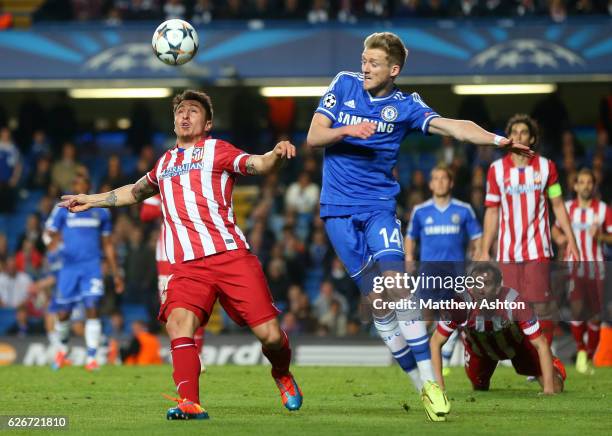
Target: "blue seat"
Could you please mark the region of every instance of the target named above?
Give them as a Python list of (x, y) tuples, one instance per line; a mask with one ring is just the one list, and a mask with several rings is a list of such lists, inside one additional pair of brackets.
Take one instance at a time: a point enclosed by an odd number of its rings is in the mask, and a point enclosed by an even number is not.
[(11, 308), (0, 308), (0, 335), (5, 335), (16, 323), (16, 310)]

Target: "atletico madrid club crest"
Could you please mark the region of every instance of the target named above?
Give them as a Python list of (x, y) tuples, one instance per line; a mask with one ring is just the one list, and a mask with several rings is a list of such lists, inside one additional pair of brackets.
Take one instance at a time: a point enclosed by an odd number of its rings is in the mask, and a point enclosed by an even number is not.
[(196, 162), (202, 160), (204, 152), (204, 149), (201, 147), (196, 147), (193, 152), (192, 157), (192, 162)]

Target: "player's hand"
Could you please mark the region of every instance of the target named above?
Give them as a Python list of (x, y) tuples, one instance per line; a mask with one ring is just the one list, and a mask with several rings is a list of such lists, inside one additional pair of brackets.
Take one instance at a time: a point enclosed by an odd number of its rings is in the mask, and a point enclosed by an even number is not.
[(571, 259), (578, 261), (580, 260), (580, 257), (578, 248), (574, 240), (569, 238), (566, 250), (569, 250), (570, 256), (571, 254)]
[(353, 137), (363, 139), (367, 139), (371, 136), (376, 132), (377, 124), (367, 121), (362, 122), (354, 125), (345, 126), (345, 135)]
[(487, 252), (483, 251), (479, 254), (478, 258), (474, 259), (476, 261), (485, 262), (489, 262), (491, 259), (490, 254)]
[(92, 204), (88, 202), (89, 196), (85, 194), (80, 194), (78, 195), (63, 195), (61, 198), (62, 201), (57, 205), (60, 207), (66, 208), (73, 213), (85, 211), (91, 208)]
[(291, 142), (287, 141), (280, 141), (274, 147), (273, 151), (276, 155), (282, 159), (293, 159), (296, 155), (296, 148)]
[(124, 291), (125, 287), (123, 278), (120, 274), (116, 273), (113, 278), (114, 279), (115, 293), (118, 294), (122, 294)]
[(498, 147), (505, 150), (530, 158), (534, 156), (534, 152), (529, 146), (516, 142), (515, 142), (508, 138), (502, 138), (499, 143)]

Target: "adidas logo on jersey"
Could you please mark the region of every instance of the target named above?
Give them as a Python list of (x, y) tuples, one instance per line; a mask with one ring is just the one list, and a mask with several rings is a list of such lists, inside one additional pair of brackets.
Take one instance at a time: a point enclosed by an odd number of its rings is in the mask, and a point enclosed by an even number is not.
[(427, 225), (433, 224), (434, 221), (432, 217), (430, 216), (426, 218), (425, 223)]
[(344, 105), (354, 109), (355, 107), (355, 102), (354, 100), (350, 100), (346, 102), (344, 102)]

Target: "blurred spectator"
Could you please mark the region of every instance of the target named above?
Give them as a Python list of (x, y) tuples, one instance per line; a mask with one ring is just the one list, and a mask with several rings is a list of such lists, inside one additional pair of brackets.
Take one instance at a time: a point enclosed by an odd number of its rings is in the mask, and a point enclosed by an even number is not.
[(386, 18), (388, 14), (387, 0), (366, 0), (364, 7), (364, 16), (367, 18)]
[(298, 19), (304, 19), (306, 15), (306, 11), (302, 7), (299, 0), (282, 0), (282, 13), (278, 16), (283, 19), (289, 19), (293, 20)]
[(105, 25), (110, 26), (115, 26), (115, 27), (120, 25), (123, 23), (121, 10), (120, 9), (116, 7), (111, 7), (113, 8), (110, 8), (107, 14), (105, 21), (104, 20)]
[(81, 169), (81, 165), (76, 161), (76, 146), (71, 142), (65, 142), (62, 148), (62, 158), (54, 163), (51, 172), (51, 177), (52, 183), (56, 185), (60, 190), (62, 192), (70, 192), (73, 180)]
[(197, 0), (194, 6), (191, 20), (194, 25), (198, 25), (207, 24), (211, 22), (213, 17), (214, 9), (214, 4), (212, 0)]
[(10, 131), (6, 126), (0, 129), (0, 213), (14, 211), (17, 191), (17, 185), (21, 176), (22, 169), (22, 165), (19, 151), (12, 140)]
[(145, 174), (153, 168), (156, 162), (155, 150), (152, 145), (146, 144), (140, 151), (139, 158), (137, 163), (136, 170), (136, 177), (140, 177)]
[(45, 246), (42, 239), (42, 228), (41, 221), (39, 215), (35, 213), (30, 213), (26, 219), (24, 232), (20, 235), (19, 239), (19, 243), (20, 247), (24, 240), (29, 240), (33, 245), (35, 249), (42, 253), (45, 251)]
[(141, 321), (136, 321), (131, 324), (132, 336), (127, 345), (121, 347), (120, 354), (122, 362), (126, 365), (158, 365), (163, 363), (162, 359), (160, 355), (161, 345), (157, 336), (149, 332), (145, 323)]
[(470, 197), (470, 203), (477, 217), (478, 221), (482, 223), (483, 221), (485, 209), (484, 204), (485, 196), (485, 192), (483, 187), (472, 187)]
[(26, 273), (31, 278), (38, 278), (42, 266), (43, 256), (40, 251), (37, 250), (33, 242), (28, 239), (23, 239), (20, 248), (15, 255), (14, 262), (15, 262), (15, 266), (18, 271)]
[(286, 191), (285, 200), (286, 207), (299, 213), (303, 213), (312, 214), (316, 207), (318, 206), (320, 189), (319, 186), (312, 182), (309, 172), (302, 171), (299, 175), (297, 181), (291, 184)]
[(266, 269), (268, 283), (274, 302), (284, 306), (287, 304), (288, 297), (287, 294), (290, 283), (287, 273), (286, 265), (282, 258), (275, 258), (270, 261)]
[(354, 24), (357, 20), (355, 13), (354, 1), (350, 0), (340, 0), (338, 10), (337, 16), (337, 20), (342, 23), (349, 23)]
[(220, 3), (224, 5), (219, 8), (217, 17), (222, 20), (241, 19), (246, 19), (246, 14), (245, 7), (246, 3), (241, 0), (229, 0)]
[(163, 11), (165, 16), (164, 20), (175, 19), (185, 19), (186, 12), (186, 8), (182, 0), (167, 0), (163, 7)]
[(509, 15), (510, 9), (510, 1), (496, 0), (484, 0), (483, 11), (485, 15), (490, 16), (500, 16)]
[[(289, 313), (293, 315), (287, 319), (287, 324), (293, 328), (295, 333), (313, 333), (316, 329), (317, 321), (312, 314), (310, 304), (308, 297), (298, 285), (292, 285), (289, 289), (288, 293)], [(284, 317), (282, 322), (285, 322)]]
[(42, 156), (48, 156), (51, 152), (51, 148), (45, 132), (43, 129), (39, 129), (33, 132), (32, 138), (32, 142), (29, 151), (29, 156), (30, 162), (34, 162)]
[(319, 325), (325, 329), (324, 331), (331, 335), (341, 337), (346, 335), (347, 331), (347, 317), (346, 313), (342, 311), (341, 305), (339, 301), (333, 298), (328, 309), (324, 314), (319, 317)]
[(113, 189), (120, 187), (133, 182), (133, 177), (129, 177), (123, 174), (121, 165), (121, 161), (118, 155), (114, 154), (109, 157), (107, 164), (107, 170), (106, 174), (103, 178), (101, 184), (104, 185), (109, 185)]
[(40, 156), (35, 162), (35, 166), (33, 171), (30, 174), (27, 181), (26, 186), (28, 190), (43, 192), (47, 191), (51, 183), (51, 161), (49, 156)]
[(317, 319), (319, 319), (330, 310), (331, 305), (333, 301), (337, 301), (340, 305), (342, 313), (347, 313), (349, 307), (346, 298), (334, 289), (333, 284), (330, 280), (323, 280), (320, 286), (320, 292), (313, 304), (314, 313)]
[(150, 300), (156, 298), (157, 280), (157, 274), (155, 268), (155, 251), (150, 246), (144, 236), (141, 226), (132, 225), (129, 234), (129, 240), (125, 257), (124, 269), (125, 273), (125, 289), (124, 302), (134, 303), (148, 304)]
[(556, 23), (560, 23), (565, 21), (567, 17), (567, 11), (566, 6), (564, 0), (549, 0), (549, 18)]
[(450, 9), (451, 15), (458, 17), (474, 17), (482, 15), (482, 10), (479, 4), (479, 0), (451, 0), (451, 5)]
[(322, 229), (318, 229), (313, 232), (312, 240), (308, 248), (309, 252), (309, 266), (314, 269), (323, 269), (328, 270), (332, 258), (334, 254), (329, 244), (325, 233)]
[(105, 0), (71, 0), (73, 13), (73, 18), (78, 21), (83, 21), (98, 20), (102, 16), (102, 12), (106, 2)]
[(596, 11), (592, 1), (590, 0), (575, 0), (572, 5), (571, 12), (572, 14), (581, 15), (586, 15), (595, 13)]
[(338, 291), (347, 301), (349, 306), (349, 313), (353, 314), (357, 312), (361, 297), (359, 290), (353, 279), (349, 276), (344, 266), (338, 257), (336, 255), (332, 260), (329, 274), (326, 279), (332, 283), (334, 289)]
[(532, 16), (540, 12), (536, 3), (536, 0), (518, 0), (513, 10), (515, 15), (521, 17)]
[(307, 21), (311, 24), (315, 24), (324, 23), (328, 21), (329, 17), (329, 7), (326, 0), (312, 0), (312, 3), (307, 15)]
[(50, 214), (57, 201), (56, 197), (49, 195), (45, 195), (39, 202), (37, 210), (42, 222), (46, 221)]
[(420, 15), (422, 10), (421, 7), (421, 0), (395, 0), (395, 10), (394, 17), (415, 17)]
[(120, 10), (123, 17), (127, 20), (156, 20), (160, 18), (159, 7), (157, 0), (117, 0), (115, 3), (116, 7)]
[(13, 257), (9, 257), (6, 261), (4, 271), (0, 272), (0, 306), (16, 309), (18, 311), (17, 315), (19, 332), (21, 334), (25, 334), (27, 330), (27, 314), (25, 304), (28, 298), (28, 294), (32, 281), (26, 273), (18, 271)]

